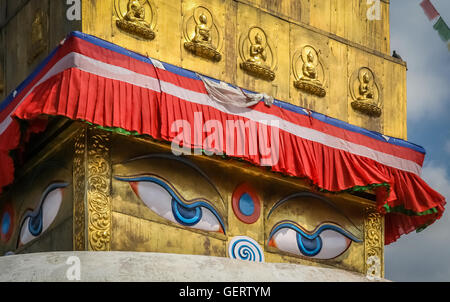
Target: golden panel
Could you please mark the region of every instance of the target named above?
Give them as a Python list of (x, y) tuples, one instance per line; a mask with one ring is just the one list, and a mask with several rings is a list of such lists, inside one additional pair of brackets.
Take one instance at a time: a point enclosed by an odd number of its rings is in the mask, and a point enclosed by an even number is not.
[[(269, 65), (275, 77), (274, 80), (270, 81), (272, 77), (270, 73), (266, 73), (269, 80), (262, 80), (240, 69), (237, 72), (237, 85), (248, 90), (265, 93), (283, 101), (288, 99), (290, 82), (286, 81), (289, 77), (290, 62), (289, 53), (289, 23), (273, 16), (260, 10), (256, 10), (252, 7), (238, 2), (237, 13), (237, 25), (236, 37), (241, 37), (237, 45), (241, 52), (245, 52), (236, 58), (238, 66), (244, 65), (248, 65), (246, 60), (264, 61), (264, 64)], [(269, 42), (271, 51), (266, 50), (267, 54), (266, 60), (260, 59), (261, 55), (250, 56), (250, 46), (254, 46), (255, 50), (262, 50), (254, 41), (250, 43), (249, 32), (253, 33), (252, 28), (259, 31), (263, 41), (265, 36)], [(269, 61), (270, 57), (269, 53), (272, 53), (273, 59)], [(254, 40), (254, 35), (250, 36)], [(272, 43), (276, 40), (277, 43)], [(267, 72), (267, 69), (262, 70)], [(242, 42), (249, 41), (246, 43)]]
[(193, 54), (213, 61), (220, 61), (222, 57), (220, 52), (223, 45), (223, 38), (221, 32), (218, 27), (212, 13), (204, 6), (197, 6), (193, 11), (191, 16), (185, 18), (184, 25), (184, 36), (185, 38), (184, 47)]
[(86, 250), (86, 230), (85, 226), (86, 212), (85, 201), (86, 181), (85, 183), (86, 175), (86, 127), (82, 127), (75, 139), (74, 148), (73, 171), (73, 185), (74, 189), (73, 200), (73, 244), (74, 250), (79, 251)]
[(365, 234), (365, 272), (369, 278), (383, 278), (384, 276), (384, 220), (380, 213), (376, 212), (376, 210), (372, 207), (366, 207), (366, 216), (364, 228)]
[(95, 128), (88, 129), (87, 146), (87, 177), (87, 213), (89, 250), (100, 251), (105, 251), (110, 250), (111, 224), (111, 202), (110, 198), (111, 192), (110, 188), (111, 184), (111, 173), (109, 152), (110, 150), (110, 142), (109, 133)]
[[(205, 75), (228, 82), (235, 82), (236, 64), (235, 66), (236, 44), (235, 32), (236, 22), (235, 16), (236, 4), (232, 1), (210, 0), (182, 0), (182, 17), (183, 23), (180, 37), (182, 62), (181, 67), (198, 72)], [(210, 31), (211, 42), (213, 51), (206, 50), (206, 54), (209, 58), (196, 55), (193, 48), (195, 43), (190, 42), (195, 36), (195, 32), (196, 24), (194, 14), (202, 11), (212, 14), (207, 19), (213, 21)], [(206, 49), (201, 46), (197, 49)]]
[(384, 83), (383, 118), (384, 116), (383, 129), (383, 134), (407, 140), (407, 104), (406, 100), (407, 95), (406, 82), (406, 67), (402, 65), (389, 62), (385, 62), (384, 67), (384, 72), (385, 76)]
[(349, 87), (350, 93), (353, 99), (351, 105), (353, 109), (367, 115), (375, 117), (379, 117), (381, 114), (381, 110), (380, 106), (382, 98), (381, 91), (379, 85), (379, 81), (374, 74), (368, 67), (362, 67), (352, 73), (349, 82)]
[(330, 26), (331, 2), (329, 1), (313, 0), (309, 0), (309, 11), (310, 15), (309, 20), (311, 26), (321, 29), (327, 32), (330, 32)]
[(329, 40), (328, 44), (330, 52), (329, 55), (329, 63), (326, 65), (329, 70), (329, 86), (327, 92), (327, 97), (328, 99), (325, 110), (327, 115), (339, 119), (348, 123), (348, 114), (349, 110), (347, 102), (337, 101), (338, 100), (343, 100), (347, 99), (348, 89), (348, 76), (347, 67), (348, 63), (347, 58), (348, 47), (346, 44), (333, 40)]
[(385, 77), (384, 74), (384, 64), (394, 64), (394, 63), (386, 61), (374, 55), (369, 55), (363, 51), (350, 47), (348, 49), (348, 74), (349, 76), (347, 85), (348, 89), (348, 94), (347, 98), (348, 102), (348, 122), (355, 125), (377, 132), (383, 133), (384, 114), (378, 117), (369, 115), (353, 109), (352, 104), (353, 101), (357, 100), (358, 95), (354, 95), (358, 88), (361, 67), (365, 67), (362, 71), (369, 69), (375, 77), (379, 101), (375, 105), (382, 109), (383, 108), (384, 82)]
[[(282, 1), (277, 2), (262, 0), (253, 1), (189, 0), (170, 1), (152, 0), (154, 10), (158, 17), (158, 23), (154, 30), (158, 38), (152, 41), (137, 38), (118, 29), (116, 23), (114, 1), (95, 2), (91, 0), (83, 0), (83, 31), (100, 37), (142, 54), (209, 76), (252, 91), (268, 94), (282, 101), (286, 101), (368, 129), (396, 136), (406, 138), (406, 88), (404, 72), (405, 66), (388, 56), (389, 32), (388, 3), (381, 1), (381, 20), (367, 21), (367, 4), (357, 0), (349, 1), (331, 0), (326, 3), (315, 1), (301, 2), (300, 8), (297, 1)], [(274, 71), (275, 79), (270, 82), (271, 72), (266, 73), (269, 81), (250, 75), (239, 67), (249, 59), (250, 41), (245, 49), (246, 58), (242, 59), (239, 52), (243, 53), (239, 38), (248, 36), (249, 29), (255, 26), (261, 28), (272, 43), (271, 47), (278, 62)], [(383, 99), (378, 107), (383, 108), (383, 113), (378, 119), (353, 110), (351, 94), (348, 90), (349, 80), (354, 71), (365, 65), (376, 75)], [(312, 46), (317, 52), (323, 67), (325, 97), (320, 97), (300, 90), (292, 84), (298, 80), (293, 73), (293, 55), (307, 45)], [(196, 23), (193, 17), (195, 9), (201, 6), (210, 11), (214, 25), (210, 30), (212, 47), (222, 56), (219, 62), (196, 55), (184, 47), (186, 41), (194, 38)], [(270, 50), (266, 49), (267, 61), (270, 56)], [(297, 22), (300, 14), (302, 23)], [(204, 53), (214, 54), (208, 50)], [(272, 65), (272, 61), (265, 64)], [(347, 102), (342, 101), (347, 97)], [(313, 27), (307, 24), (313, 23)]]
[(112, 235), (111, 246), (112, 250), (121, 251), (133, 251), (171, 253), (182, 254), (189, 254), (226, 257), (226, 250), (225, 241), (193, 232), (189, 230), (177, 228), (117, 212), (112, 212)]
[(271, 43), (265, 32), (262, 28), (256, 26), (252, 26), (247, 33), (242, 33), (239, 40), (239, 53), (242, 61), (240, 65), (241, 69), (245, 70), (248, 74), (268, 81), (273, 81), (275, 78), (275, 74), (273, 70), (275, 70), (277, 66), (277, 61), (276, 48)]
[(114, 5), (115, 13), (117, 18), (116, 23), (117, 27), (124, 31), (132, 34), (140, 38), (151, 40), (155, 38), (154, 29), (156, 25), (156, 15), (155, 9), (150, 0), (115, 0)]
[[(267, 253), (274, 253), (280, 256), (271, 255), (272, 258), (280, 260), (284, 259), (288, 262), (300, 263), (310, 265), (315, 263), (319, 265), (332, 266), (364, 273), (364, 243), (364, 208), (357, 204), (351, 204), (347, 202), (302, 191), (297, 191), (293, 188), (286, 189), (273, 194), (273, 203), (265, 205), (265, 223), (266, 245)], [(292, 244), (293, 229), (301, 230), (305, 236), (319, 233), (322, 249), (316, 254), (305, 246), (304, 251)], [(332, 238), (337, 241), (339, 248), (330, 248)], [(281, 230), (279, 242), (273, 243), (275, 237)], [(306, 240), (305, 244), (311, 244), (315, 247), (317, 243)], [(285, 198), (287, 202), (279, 202)], [(339, 231), (339, 235), (331, 230)], [(307, 252), (311, 252), (311, 256), (307, 256)], [(280, 192), (293, 192), (283, 194)]]
[[(113, 214), (112, 249), (202, 254), (207, 256), (211, 249), (202, 251), (201, 244), (208, 246), (212, 242), (218, 242), (219, 246), (212, 255), (228, 256), (228, 244), (236, 237), (246, 236), (256, 241), (264, 253), (265, 261), (274, 262), (300, 263), (308, 265), (330, 266), (365, 273), (365, 262), (364, 225), (366, 203), (362, 203), (355, 198), (351, 199), (340, 194), (325, 194), (320, 197), (294, 196), (287, 202), (278, 203), (292, 194), (307, 192), (308, 188), (295, 179), (286, 179), (270, 173), (261, 174), (260, 170), (253, 168), (247, 164), (221, 160), (202, 156), (173, 156), (169, 148), (164, 144), (156, 145), (140, 139), (139, 140), (119, 135), (113, 135), (112, 144), (113, 177), (112, 184), (112, 208)], [(274, 230), (286, 221), (315, 237), (330, 233), (340, 238), (340, 250), (334, 251), (329, 246), (330, 237), (322, 237), (323, 251), (328, 251), (318, 259), (303, 255), (300, 251), (292, 252), (280, 246), (270, 243), (280, 229)], [(246, 192), (258, 198), (260, 206), (256, 221), (248, 222), (237, 215), (235, 211), (245, 211), (233, 204), (233, 195), (244, 182), (247, 186)], [(183, 214), (186, 220), (200, 201), (202, 207), (213, 208), (215, 215), (223, 221), (223, 232), (218, 228), (202, 228), (183, 219)], [(181, 203), (185, 209), (177, 219), (175, 209)], [(165, 193), (161, 196), (160, 191), (155, 184), (165, 187)], [(162, 204), (162, 200), (167, 200), (167, 205)], [(179, 202), (175, 203), (175, 198), (179, 198)], [(292, 246), (292, 240), (286, 244)]]
[[(36, 154), (21, 171), (17, 171), (16, 180), (2, 197), (0, 201), (0, 211), (5, 203), (9, 203), (13, 214), (8, 227), (10, 231), (9, 240), (0, 240), (0, 252), (2, 256), (7, 252), (20, 253), (44, 251), (53, 251), (57, 249), (72, 250), (72, 217), (73, 209), (72, 160), (73, 141), (54, 146), (49, 145), (42, 151)], [(2, 221), (4, 212), (0, 212), (0, 218)]]
[[(328, 88), (335, 79), (330, 76), (330, 65), (340, 65), (344, 63), (340, 61), (333, 61), (335, 64), (329, 64), (330, 48), (328, 44), (328, 39), (321, 35), (291, 23), (290, 30), (290, 50), (291, 62), (290, 85), (290, 100), (295, 104), (321, 113), (333, 116), (335, 112), (330, 112), (328, 109), (329, 103), (335, 103), (333, 96), (333, 92)], [(314, 56), (317, 60), (316, 72), (319, 84), (314, 85), (313, 90), (306, 91), (294, 86), (300, 84), (300, 77), (303, 77), (303, 73), (304, 61), (307, 55), (306, 50), (313, 50)], [(317, 94), (312, 93), (315, 90)], [(310, 87), (312, 83), (308, 83)]]
[(32, 64), (37, 57), (42, 53), (47, 50), (48, 42), (48, 16), (46, 12), (39, 8), (35, 11), (33, 20), (31, 26), (31, 44), (29, 45), (28, 56), (28, 64)]
[(323, 87), (325, 79), (324, 76), (324, 68), (319, 56), (319, 52), (310, 45), (306, 45), (299, 51), (295, 53), (292, 59), (292, 69), (295, 77), (294, 86), (299, 89), (305, 92), (322, 97), (326, 96), (326, 91)]

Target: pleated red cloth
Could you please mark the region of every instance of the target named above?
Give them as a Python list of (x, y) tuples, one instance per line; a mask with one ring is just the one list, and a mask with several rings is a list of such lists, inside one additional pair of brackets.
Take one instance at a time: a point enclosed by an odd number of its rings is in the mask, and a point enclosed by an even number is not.
[[(185, 120), (192, 124), (200, 112), (202, 122), (215, 121), (225, 126), (229, 120), (248, 122), (247, 113), (269, 114), (284, 121), (301, 123), (299, 115), (274, 105), (269, 110), (262, 101), (247, 110), (245, 114), (234, 114), (195, 100), (208, 95), (202, 81), (183, 76), (176, 76), (165, 70), (132, 57), (117, 53), (113, 50), (93, 45), (81, 39), (71, 36), (56, 54), (53, 64), (73, 52), (77, 52), (77, 66), (69, 65), (38, 83), (26, 93), (18, 92), (22, 102), (11, 113), (12, 121), (0, 137), (0, 189), (14, 181), (14, 163), (9, 154), (11, 150), (19, 148), (22, 142), (27, 140), (29, 133), (41, 131), (45, 128), (44, 116), (60, 116), (92, 123), (104, 127), (119, 128), (171, 142), (180, 137), (180, 133), (172, 130), (176, 121)], [(317, 141), (306, 139), (294, 134), (291, 129), (267, 127), (261, 131), (269, 141), (279, 130), (279, 159), (271, 166), (271, 170), (286, 175), (309, 179), (318, 188), (332, 192), (338, 192), (358, 187), (368, 187), (377, 185), (377, 210), (385, 215), (385, 244), (393, 242), (402, 235), (430, 224), (442, 216), (446, 202), (443, 196), (429, 187), (416, 173), (392, 167), (374, 159), (341, 149), (328, 146)], [(213, 145), (211, 148), (245, 160), (260, 167), (265, 154), (248, 152), (261, 138), (260, 132), (251, 133), (244, 128), (238, 130), (233, 142), (224, 141), (222, 145)], [(200, 148), (208, 133), (202, 132), (198, 141), (192, 141), (188, 147)], [(19, 120), (28, 121), (28, 132), (20, 133)], [(421, 166), (423, 159), (411, 157), (408, 163)], [(402, 148), (392, 145), (392, 150), (399, 150), (396, 158), (402, 161)], [(245, 132), (248, 141), (244, 149), (239, 143)], [(316, 127), (325, 134), (331, 127)], [(259, 122), (254, 124), (259, 129), (266, 126)], [(225, 128), (222, 136), (228, 138), (227, 133)], [(320, 123), (311, 118), (311, 123)], [(189, 141), (187, 137), (183, 137), (184, 142)]]
[[(225, 124), (226, 120), (243, 118), (223, 113), (203, 105), (187, 102), (168, 94), (153, 91), (126, 83), (97, 76), (72, 68), (53, 77), (42, 84), (22, 102), (13, 115), (21, 120), (34, 120), (42, 115), (63, 116), (76, 120), (81, 120), (107, 127), (116, 127), (142, 134), (147, 134), (156, 139), (172, 141), (177, 133), (170, 131), (172, 124), (177, 120), (193, 121), (193, 112), (202, 112), (204, 120), (219, 120)], [(386, 199), (378, 203), (378, 211), (386, 214), (386, 205), (390, 208), (400, 207), (416, 212), (425, 212), (435, 207), (435, 213), (419, 216), (409, 216), (398, 213), (387, 213), (386, 218), (386, 244), (393, 242), (403, 234), (410, 232), (439, 218), (443, 214), (445, 202), (443, 197), (432, 189), (417, 175), (389, 167), (367, 158), (354, 155), (348, 152), (328, 147), (316, 142), (305, 140), (280, 130), (280, 158), (277, 164), (273, 166), (272, 170), (288, 175), (307, 178), (320, 188), (335, 192), (346, 190), (352, 187), (386, 183), (391, 186), (390, 193)], [(260, 165), (260, 156), (244, 154), (242, 158), (256, 165)], [(12, 167), (12, 162), (9, 157), (6, 162)]]

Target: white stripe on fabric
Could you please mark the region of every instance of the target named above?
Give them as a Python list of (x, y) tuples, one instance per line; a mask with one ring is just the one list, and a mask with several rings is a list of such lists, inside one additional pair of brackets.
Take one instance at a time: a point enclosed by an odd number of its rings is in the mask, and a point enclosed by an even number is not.
[(320, 143), (327, 146), (349, 152), (356, 155), (367, 157), (385, 165), (393, 167), (402, 170), (414, 173), (419, 175), (421, 170), (421, 166), (413, 161), (401, 158), (385, 153), (332, 136), (316, 130), (298, 125), (282, 119), (280, 117), (245, 108), (232, 106), (227, 106), (211, 100), (208, 95), (188, 90), (170, 83), (160, 81), (162, 91), (190, 102), (209, 106), (213, 107), (222, 112), (247, 118), (251, 120), (271, 126), (269, 121), (278, 121), (280, 129), (301, 138)]
[[(96, 60), (78, 53), (70, 53), (56, 63), (38, 83), (36, 83), (23, 99), (24, 99), (40, 84), (52, 76), (66, 69), (74, 67), (87, 72), (110, 79), (121, 81), (141, 87), (150, 89), (156, 91), (162, 91), (189, 102), (210, 106), (222, 112), (247, 118), (251, 120), (271, 126), (271, 121), (278, 121), (279, 128), (298, 137), (323, 144), (327, 146), (349, 152), (356, 155), (367, 157), (388, 166), (420, 175), (421, 166), (410, 160), (404, 159), (338, 138), (310, 128), (300, 126), (287, 121), (273, 115), (246, 108), (225, 105), (211, 100), (209, 96), (205, 94), (189, 90), (164, 81), (159, 82), (157, 79), (131, 71), (127, 69)], [(0, 125), (0, 134), (3, 133), (11, 121), (9, 115)]]
[[(160, 92), (158, 80), (152, 77), (140, 74), (132, 71), (128, 69), (105, 63), (75, 52), (71, 52), (59, 60), (29, 91), (15, 107), (11, 112), (14, 112), (16, 109), (22, 102), (35, 88), (53, 76), (70, 68), (77, 68), (83, 71), (110, 79), (126, 82), (134, 85), (159, 92)], [(0, 135), (4, 132), (10, 124), (12, 120), (9, 114), (0, 124)]]

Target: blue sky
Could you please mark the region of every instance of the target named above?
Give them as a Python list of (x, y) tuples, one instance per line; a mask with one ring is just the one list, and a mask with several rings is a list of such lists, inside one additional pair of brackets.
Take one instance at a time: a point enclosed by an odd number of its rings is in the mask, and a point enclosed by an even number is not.
[[(442, 194), (450, 202), (450, 51), (433, 28), (433, 24), (428, 20), (419, 4), (422, 0), (390, 0), (390, 11), (391, 51), (396, 50), (407, 63), (408, 140), (424, 147), (427, 151), (422, 176), (430, 186)], [(405, 236), (385, 248), (385, 264), (386, 278), (395, 281), (450, 281), (450, 216), (447, 209), (442, 218), (420, 233), (412, 233)], [(430, 0), (448, 25), (450, 25), (450, 0)]]

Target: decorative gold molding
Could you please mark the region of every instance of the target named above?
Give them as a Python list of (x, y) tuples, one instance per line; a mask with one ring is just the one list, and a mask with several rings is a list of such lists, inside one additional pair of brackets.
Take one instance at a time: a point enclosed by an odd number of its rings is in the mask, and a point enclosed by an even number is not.
[[(326, 95), (326, 91), (323, 87), (324, 79), (325, 78), (323, 65), (319, 57), (319, 53), (316, 49), (309, 45), (305, 45), (301, 51), (297, 51), (294, 55), (292, 59), (292, 69), (296, 80), (294, 82), (294, 87), (305, 92), (321, 97), (323, 97)], [(303, 61), (302, 66), (299, 71), (297, 62), (300, 58)]]
[(82, 127), (75, 139), (74, 148), (73, 171), (73, 222), (73, 244), (74, 250), (79, 251), (86, 250), (86, 238), (85, 221), (86, 217), (85, 208), (85, 180), (86, 172), (85, 174), (86, 152), (86, 127)]
[(276, 52), (270, 42), (266, 34), (262, 28), (253, 25), (246, 34), (242, 34), (239, 41), (239, 52), (242, 62), (239, 67), (251, 75), (268, 81), (272, 81), (275, 79), (275, 75), (274, 71), (277, 65), (277, 61)]
[(87, 197), (88, 219), (88, 239), (89, 245), (87, 249), (97, 251), (105, 251), (110, 250), (111, 232), (111, 178), (110, 155), (110, 133), (91, 127), (88, 129), (87, 146)]
[(222, 56), (219, 51), (220, 51), (222, 43), (222, 37), (217, 25), (212, 14), (206, 7), (198, 6), (193, 10), (193, 14), (184, 22), (184, 34), (186, 42), (184, 43), (184, 47), (189, 51), (195, 55), (217, 62), (221, 60)]
[(365, 270), (368, 278), (375, 279), (384, 277), (384, 219), (380, 213), (378, 213), (374, 207), (367, 207), (365, 211), (365, 217), (364, 228), (365, 236), (364, 240), (365, 258)]
[(153, 40), (155, 37), (154, 29), (156, 25), (156, 13), (154, 7), (149, 0), (115, 0), (114, 8), (117, 19), (116, 24), (117, 27), (124, 31), (135, 35), (141, 38), (149, 40)]

